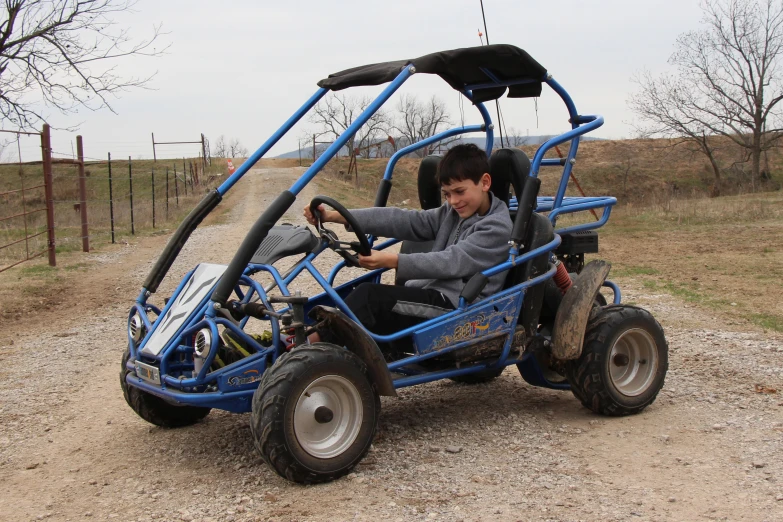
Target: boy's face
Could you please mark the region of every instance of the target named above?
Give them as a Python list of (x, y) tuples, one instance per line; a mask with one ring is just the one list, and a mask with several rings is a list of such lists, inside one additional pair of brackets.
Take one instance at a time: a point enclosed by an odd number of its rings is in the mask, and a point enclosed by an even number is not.
[(450, 206), (456, 210), (460, 218), (466, 218), (471, 216), (477, 212), (482, 215), (489, 211), (490, 202), (488, 193), (491, 185), (491, 178), (488, 173), (484, 173), (477, 184), (468, 179), (454, 182), (450, 184), (442, 184), (441, 187), (443, 196)]

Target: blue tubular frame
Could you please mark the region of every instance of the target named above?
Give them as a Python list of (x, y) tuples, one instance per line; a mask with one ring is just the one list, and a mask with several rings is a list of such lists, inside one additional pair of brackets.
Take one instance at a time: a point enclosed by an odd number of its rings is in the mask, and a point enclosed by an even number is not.
[[(531, 176), (537, 177), (546, 152), (557, 145), (570, 141), (570, 148), (563, 167), (563, 172), (553, 204), (553, 211), (561, 206), (563, 201), (572, 169), (578, 149), (580, 136), (592, 131), (603, 125), (604, 121), (603, 117), (595, 115), (584, 116), (579, 114), (572, 99), (562, 86), (549, 75), (546, 79), (546, 83), (559, 95), (564, 102), (569, 112), (569, 120), (573, 129), (561, 135), (546, 141), (535, 153), (531, 166)], [(561, 165), (560, 159), (545, 163), (549, 165)], [(555, 226), (557, 214), (550, 214), (550, 220)]]
[(423, 140), (400, 149), (392, 155), (387, 164), (384, 174), (383, 179), (387, 180), (391, 180), (394, 167), (400, 158), (410, 153), (429, 145), (450, 137), (462, 134), (485, 131), (486, 125), (474, 125), (472, 126), (458, 127), (442, 132)]
[(326, 164), (369, 119), (396, 91), (414, 72), (414, 67), (409, 65), (404, 67), (398, 75), (382, 92), (336, 140), (327, 149), (302, 175), (288, 190), (296, 196)]
[(304, 104), (256, 151), (223, 183), (217, 189), (221, 196), (231, 189), (240, 178), (255, 165), (255, 163), (265, 155), (277, 142), (283, 136), (310, 110), (329, 92), (328, 89), (321, 88)]
[[(263, 346), (243, 330), (250, 317), (245, 317), (238, 324), (216, 313), (208, 296), (200, 304), (155, 358), (160, 370), (161, 384), (157, 385), (144, 381), (132, 373), (127, 376), (128, 383), (155, 395), (180, 403), (221, 408), (236, 412), (248, 411), (255, 386), (251, 384), (237, 388), (229, 382), (231, 378), (253, 372), (259, 375), (284, 352), (279, 321), (268, 317), (273, 337), (271, 346)], [(325, 291), (310, 298), (307, 307), (328, 300), (361, 327), (371, 338), (380, 343), (412, 337), (416, 343), (427, 343), (436, 328), (454, 321), (470, 320), (489, 309), (517, 316), (528, 288), (542, 283), (553, 276), (557, 268), (551, 263), (546, 272), (476, 303), (468, 304), (462, 296), (455, 310), (393, 334), (381, 335), (368, 331), (348, 308), (339, 293), (362, 281), (379, 279), (385, 269), (371, 271), (338, 287), (334, 287), (336, 276), (346, 265), (344, 261), (337, 263), (325, 278), (314, 265), (314, 259), (328, 246), (324, 243), (308, 254), (284, 277), (271, 265), (248, 264), (236, 285), (235, 292), (243, 303), (260, 300), (269, 310), (275, 311), (262, 285), (250, 277), (255, 273), (267, 271), (282, 295), (291, 296), (288, 285), (306, 270)], [(606, 223), (616, 202), (614, 197), (566, 197), (565, 193), (581, 136), (603, 125), (603, 117), (579, 115), (571, 97), (550, 75), (544, 81), (561, 97), (569, 112), (570, 130), (545, 142), (536, 152), (532, 161), (530, 176), (537, 177), (541, 166), (563, 166), (560, 183), (554, 196), (538, 198), (536, 212), (548, 212), (553, 226), (561, 214), (601, 208), (604, 212), (598, 221), (557, 229), (554, 239), (545, 245), (520, 255), (514, 246), (510, 246), (508, 260), (482, 272), (487, 277), (500, 274), (540, 256), (554, 252), (561, 242), (560, 234), (597, 228)], [(547, 382), (543, 377), (534, 358), (522, 353), (511, 355), (516, 321), (509, 321), (486, 334), (451, 343), (435, 350), (435, 342), (416, 350), (416, 354), (388, 364), (389, 370), (403, 375), (393, 381), (395, 388), (516, 364), (534, 378), (534, 384), (567, 390), (567, 385)], [(296, 196), (324, 166), (415, 71), (406, 65), (358, 117), (301, 176), (288, 190)], [(417, 363), (477, 343), (505, 337), (499, 357), (464, 367), (428, 372), (416, 367)], [(388, 161), (382, 179), (391, 181), (394, 168), (402, 156), (452, 136), (483, 131), (486, 135), (485, 149), (490, 156), (494, 142), (493, 124), (484, 103), (475, 103), (484, 124), (463, 126), (447, 130), (398, 150)], [(328, 93), (328, 89), (319, 89), (257, 150), (217, 190), (222, 196), (310, 110)], [(146, 360), (138, 355), (144, 344), (171, 307), (194, 272), (190, 271), (183, 279), (162, 311), (146, 303), (147, 292), (143, 289), (129, 313), (129, 318), (138, 313), (143, 320), (147, 335), (137, 348), (128, 331), (131, 359)], [(219, 346), (219, 327), (230, 330), (257, 352), (248, 357), (219, 369), (211, 370)], [(212, 334), (212, 345), (199, 373), (194, 373), (192, 337), (201, 328), (208, 328)], [(473, 101), (473, 89), (523, 84), (528, 80), (500, 80), (490, 70), (482, 68), (490, 82), (467, 86), (461, 94)], [(568, 157), (561, 159), (544, 159), (545, 153), (555, 146), (570, 141)], [(621, 291), (614, 282), (606, 281), (604, 285), (613, 291), (615, 304), (621, 301)], [(398, 239), (390, 239), (372, 248), (383, 250), (397, 243)], [(150, 321), (148, 312), (157, 313), (157, 319)]]

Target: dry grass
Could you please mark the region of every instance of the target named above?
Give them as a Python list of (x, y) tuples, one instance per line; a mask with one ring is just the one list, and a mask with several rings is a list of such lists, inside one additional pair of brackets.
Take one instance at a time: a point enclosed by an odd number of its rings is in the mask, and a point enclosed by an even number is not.
[[(619, 201), (645, 205), (651, 205), (671, 199), (698, 198), (708, 196), (712, 192), (714, 181), (712, 170), (705, 156), (690, 150), (684, 145), (674, 146), (672, 141), (660, 139), (649, 140), (614, 140), (588, 141), (580, 144), (574, 172), (579, 182), (588, 194), (609, 194), (617, 197)], [(746, 163), (731, 166), (743, 156), (737, 147), (715, 138), (719, 162), (723, 168), (721, 190), (723, 195), (740, 194), (759, 191), (779, 190), (783, 184), (783, 153), (776, 149), (768, 153), (770, 179), (761, 185), (751, 183), (749, 171), (750, 165)], [(561, 171), (559, 167), (547, 167), (541, 171), (544, 192), (553, 192)], [(532, 158), (536, 147), (523, 147), (527, 154)], [(574, 185), (570, 184), (569, 189), (572, 194), (577, 193)], [(550, 149), (546, 157), (558, 157)], [(561, 146), (561, 151), (567, 155), (568, 146)]]
[(601, 256), (612, 261), (618, 276), (637, 278), (648, 290), (666, 292), (715, 310), (731, 322), (738, 318), (750, 321), (764, 328), (783, 331), (783, 267), (780, 262), (783, 249), (783, 193), (772, 193), (693, 200), (673, 200), (668, 209), (657, 208), (620, 207), (602, 232)]

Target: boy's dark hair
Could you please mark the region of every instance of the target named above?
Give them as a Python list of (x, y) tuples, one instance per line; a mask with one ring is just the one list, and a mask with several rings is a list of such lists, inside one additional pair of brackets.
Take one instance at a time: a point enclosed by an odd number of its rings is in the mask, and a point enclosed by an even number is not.
[(480, 180), (483, 174), (489, 172), (489, 163), (486, 153), (474, 144), (461, 144), (453, 147), (448, 151), (439, 163), (436, 176), (436, 180), (440, 185), (449, 184), (467, 179), (472, 181), (477, 184)]

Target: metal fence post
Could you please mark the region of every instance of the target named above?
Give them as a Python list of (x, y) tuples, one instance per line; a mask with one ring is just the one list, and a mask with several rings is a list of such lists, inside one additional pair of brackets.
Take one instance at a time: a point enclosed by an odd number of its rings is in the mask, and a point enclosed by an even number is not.
[(156, 225), (155, 220), (155, 178), (154, 167), (151, 172), (152, 194), (152, 225), (154, 229)]
[(51, 152), (50, 128), (48, 124), (44, 124), (41, 136), (42, 155), (46, 204), (48, 248), (48, 260), (50, 266), (56, 266), (54, 209), (53, 192), (52, 161)]
[(108, 171), (109, 193), (110, 201), (109, 199), (110, 209), (110, 218), (111, 240), (112, 244), (116, 243), (115, 242), (115, 224), (114, 219), (113, 196), (112, 176), (111, 165), (111, 153), (108, 153)]
[(166, 168), (166, 221), (168, 221), (169, 217), (169, 170), (167, 166)]
[(23, 212), (23, 216), (25, 240), (25, 259), (28, 260), (30, 255), (29, 248), (29, 238), (27, 214), (25, 196), (24, 175), (24, 171), (22, 165), (22, 156), (20, 144), (20, 134), (17, 133), (17, 141), (19, 164), (19, 173), (21, 189), (21, 200)]
[[(187, 176), (185, 171), (183, 169), (183, 184), (184, 196), (187, 197)], [(175, 166), (175, 176), (176, 174), (176, 164)], [(183, 161), (183, 165), (184, 167), (184, 163)]]
[(175, 192), (176, 204), (178, 207), (178, 180), (176, 171), (176, 167), (175, 165), (173, 169), (174, 170), (175, 188)]
[(83, 252), (89, 252), (89, 233), (87, 208), (86, 185), (86, 179), (84, 162), (83, 145), (82, 136), (76, 136), (79, 177), (80, 206), (81, 222), (82, 244)]
[(131, 231), (132, 235), (135, 235), (134, 209), (133, 200), (133, 195), (132, 172), (132, 161), (129, 155), (128, 162), (129, 183), (130, 195), (130, 209), (131, 227)]

